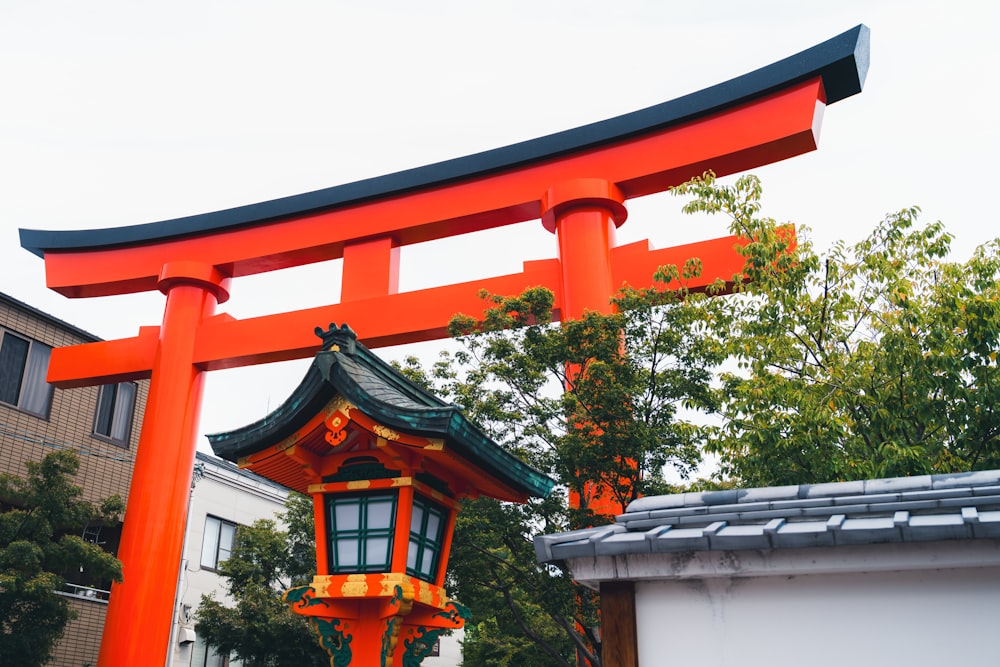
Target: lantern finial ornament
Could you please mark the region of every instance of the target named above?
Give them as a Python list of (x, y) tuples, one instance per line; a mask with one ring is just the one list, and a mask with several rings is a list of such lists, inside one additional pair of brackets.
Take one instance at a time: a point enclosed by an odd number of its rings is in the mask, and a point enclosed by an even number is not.
[(322, 339), (322, 350), (327, 351), (331, 350), (342, 351), (348, 354), (353, 354), (355, 345), (357, 341), (357, 335), (347, 324), (343, 324), (338, 328), (335, 323), (330, 323), (328, 329), (324, 330), (320, 327), (315, 328), (316, 335)]

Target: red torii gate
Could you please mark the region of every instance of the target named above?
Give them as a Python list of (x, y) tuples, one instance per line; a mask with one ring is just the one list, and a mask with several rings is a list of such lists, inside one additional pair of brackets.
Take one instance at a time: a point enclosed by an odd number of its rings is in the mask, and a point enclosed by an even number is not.
[[(312, 356), (320, 346), (312, 332), (317, 324), (347, 321), (369, 348), (442, 338), (453, 313), (480, 311), (479, 290), (511, 295), (541, 284), (555, 291), (557, 318), (576, 319), (586, 310), (610, 312), (609, 299), (622, 284), (647, 287), (656, 268), (698, 256), (703, 262), (702, 287), (718, 278), (729, 279), (743, 264), (730, 237), (662, 250), (651, 250), (645, 242), (616, 247), (613, 231), (626, 220), (624, 200), (665, 190), (709, 169), (722, 176), (815, 150), (824, 106), (861, 92), (868, 66), (868, 28), (860, 26), (794, 56), (716, 86), (633, 113), (499, 149), (332, 188), (228, 210), (130, 227), (75, 231), (20, 230), (22, 246), (45, 259), (47, 286), (71, 298), (160, 290), (167, 296), (162, 325), (141, 327), (136, 337), (53, 349), (48, 380), (64, 388), (144, 378), (152, 379), (119, 551), (125, 582), (113, 586), (100, 655), (100, 667), (165, 663), (196, 442), (204, 371)], [(558, 259), (526, 262), (521, 273), (403, 293), (397, 292), (399, 247), (539, 218), (558, 239)], [(342, 296), (338, 304), (239, 320), (214, 309), (228, 299), (231, 278), (343, 257)]]

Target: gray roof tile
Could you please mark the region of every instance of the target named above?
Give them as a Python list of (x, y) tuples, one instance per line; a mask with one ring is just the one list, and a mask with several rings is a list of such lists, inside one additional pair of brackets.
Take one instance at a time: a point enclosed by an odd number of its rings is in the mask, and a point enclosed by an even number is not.
[(613, 525), (565, 534), (537, 536), (536, 547), (540, 560), (557, 560), (575, 555), (606, 556), (636, 553), (714, 550), (771, 549), (899, 542), (1000, 538), (1000, 471), (983, 471), (971, 473), (694, 493), (644, 498), (633, 502)]
[(602, 554), (611, 555), (630, 553), (641, 553), (650, 551), (649, 540), (646, 540), (646, 533), (618, 533), (601, 540), (599, 549)]
[(799, 486), (795, 485), (788, 486), (763, 487), (744, 490), (740, 500), (741, 503), (765, 502), (783, 500), (796, 500), (799, 496)]
[(945, 474), (933, 476), (932, 488), (937, 489), (947, 489), (959, 487), (997, 486), (1000, 485), (1000, 470), (989, 470), (966, 473)]
[(871, 494), (905, 491), (914, 491), (930, 488), (931, 484), (931, 475), (918, 476), (868, 480), (863, 482), (866, 495)]
[(799, 490), (799, 498), (833, 497), (848, 495), (862, 495), (864, 492), (864, 481), (852, 481), (850, 482), (837, 482), (806, 485), (800, 485)]

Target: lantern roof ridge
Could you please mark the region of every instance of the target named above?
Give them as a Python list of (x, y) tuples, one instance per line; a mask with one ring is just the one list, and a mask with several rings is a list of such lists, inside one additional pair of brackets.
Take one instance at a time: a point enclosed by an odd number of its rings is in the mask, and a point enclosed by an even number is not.
[(20, 229), (21, 246), (40, 257), (50, 251), (84, 251), (151, 243), (242, 228), (398, 196), (505, 171), (628, 140), (642, 134), (702, 118), (812, 78), (821, 77), (827, 105), (861, 92), (869, 68), (870, 30), (863, 23), (828, 40), (786, 58), (715, 85), (629, 113), (498, 148), (375, 177), (318, 190), (212, 212), (126, 226), (84, 230), (50, 230)]
[(459, 406), (447, 402), (413, 382), (358, 341), (355, 333), (349, 327), (332, 325), (325, 331), (317, 326), (316, 333), (323, 339), (323, 345), (299, 385), (281, 405), (261, 420), (231, 431), (206, 435), (213, 450), (221, 458), (233, 462), (261, 451), (292, 435), (339, 395), (369, 418), (386, 427), (408, 434), (445, 440), (449, 450), (520, 493), (531, 496), (547, 496), (555, 482), (517, 458), (494, 441), (466, 417)]

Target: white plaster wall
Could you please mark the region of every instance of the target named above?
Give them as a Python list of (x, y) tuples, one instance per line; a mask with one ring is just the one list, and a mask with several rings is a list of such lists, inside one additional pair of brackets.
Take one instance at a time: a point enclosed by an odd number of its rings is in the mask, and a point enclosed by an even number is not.
[[(210, 515), (241, 525), (249, 525), (260, 518), (277, 519), (275, 514), (283, 511), (286, 494), (273, 487), (239, 475), (230, 470), (207, 463), (203, 477), (196, 482), (191, 498), (186, 536), (183, 567), (180, 573), (179, 593), (181, 604), (190, 605), (191, 610), (197, 610), (202, 595), (214, 592), (217, 599), (228, 600), (225, 595), (224, 580), (215, 572), (202, 569), (200, 563), (206, 516)], [(192, 655), (192, 644), (180, 644), (175, 638), (174, 645), (173, 667), (189, 667)], [(179, 623), (178, 628), (184, 627), (193, 629), (194, 621), (186, 624)]]
[(462, 630), (457, 630), (450, 635), (441, 638), (440, 647), (440, 655), (436, 657), (428, 657), (423, 660), (422, 667), (460, 667), (462, 660), (461, 638), (465, 635)]
[(975, 568), (734, 578), (727, 577), (637, 582), (636, 595), (639, 652), (642, 667), (664, 665), (801, 667), (852, 666), (917, 666), (1000, 665), (1000, 651), (996, 642), (1000, 621), (1000, 566)]

